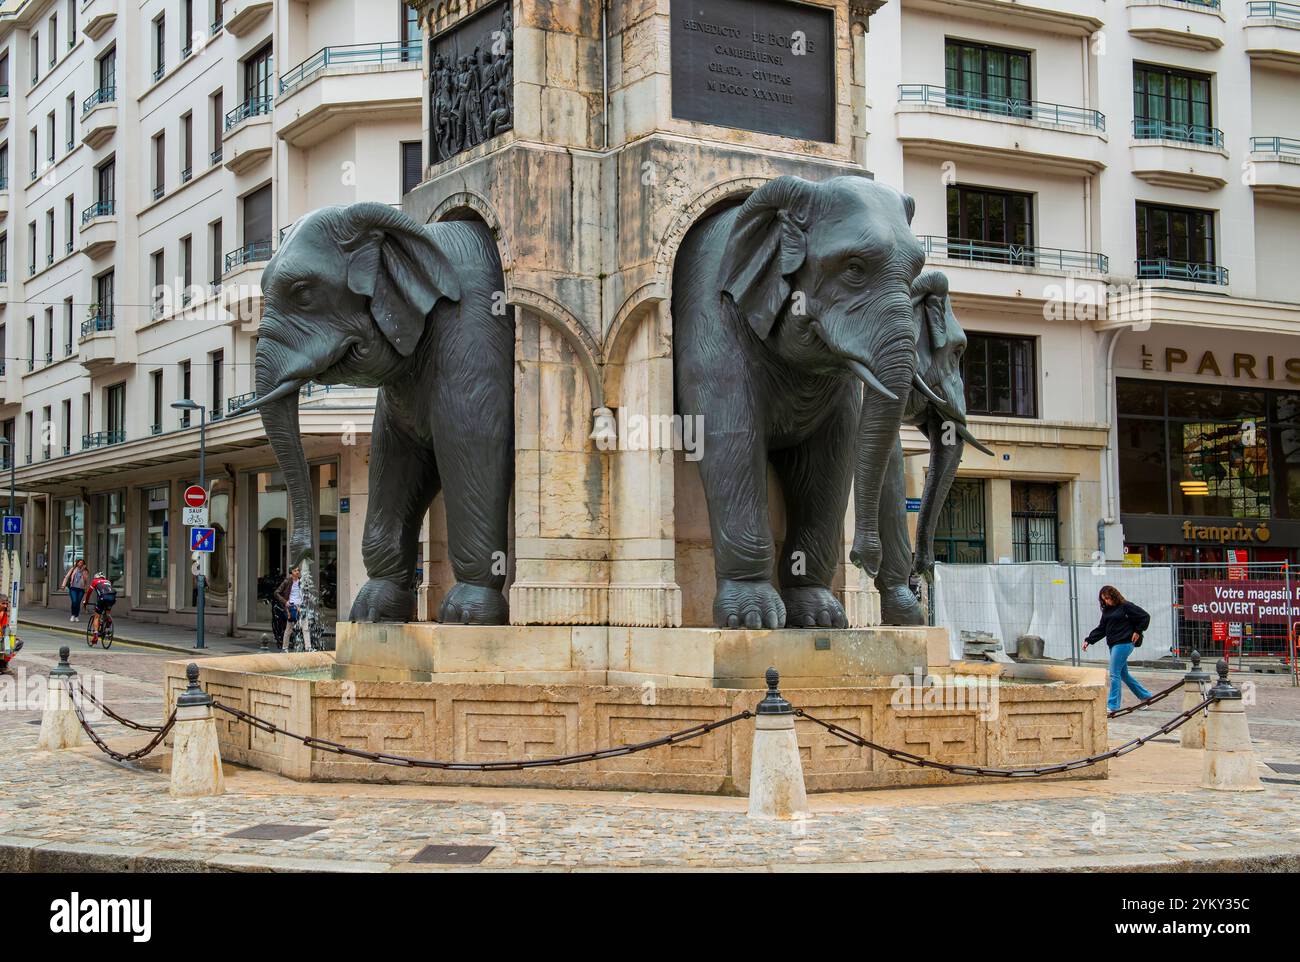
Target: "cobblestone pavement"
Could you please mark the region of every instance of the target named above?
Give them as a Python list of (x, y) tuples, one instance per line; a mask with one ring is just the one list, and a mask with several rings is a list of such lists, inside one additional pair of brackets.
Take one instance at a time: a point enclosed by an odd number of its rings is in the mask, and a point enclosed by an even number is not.
[[(798, 823), (763, 823), (746, 819), (743, 799), (620, 793), (415, 786), (304, 784), (227, 765), (228, 793), (218, 798), (177, 800), (168, 797), (162, 757), (134, 766), (114, 764), (91, 747), (60, 753), (35, 752), (38, 712), (8, 706), (0, 714), (0, 747), (5, 757), (0, 780), (0, 869), (106, 868), (148, 870), (205, 869), (445, 870), (446, 866), (412, 865), (410, 860), (424, 845), (491, 846), (481, 869), (702, 869), (1025, 870), (1049, 868), (1300, 868), (1300, 778), (1260, 769), (1271, 781), (1261, 793), (1217, 793), (1198, 789), (1199, 754), (1158, 742), (1113, 763), (1108, 781), (1025, 782), (812, 796), (812, 817)], [(83, 676), (93, 667), (106, 673), (104, 696), (111, 706), (140, 721), (159, 721), (161, 659), (113, 653), (80, 656)], [(1256, 747), (1263, 761), (1300, 762), (1293, 727), (1257, 725)], [(309, 835), (286, 841), (229, 838), (229, 833), (267, 822), (319, 827)], [(1156, 727), (1168, 714), (1151, 710), (1112, 724), (1112, 739), (1124, 739)], [(148, 739), (104, 720), (96, 728), (115, 746), (136, 747)], [(1290, 705), (1286, 692), (1273, 692), (1269, 711)], [(27, 670), (48, 668), (53, 660), (37, 653)]]

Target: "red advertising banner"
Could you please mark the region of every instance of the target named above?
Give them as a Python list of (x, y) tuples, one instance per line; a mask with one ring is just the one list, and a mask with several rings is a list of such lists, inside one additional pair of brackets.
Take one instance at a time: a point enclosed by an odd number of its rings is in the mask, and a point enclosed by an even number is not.
[(1242, 581), (1190, 580), (1183, 583), (1183, 619), (1188, 621), (1286, 624), (1290, 622), (1300, 622), (1300, 584), (1292, 583), (1290, 605), (1287, 604), (1287, 581)]

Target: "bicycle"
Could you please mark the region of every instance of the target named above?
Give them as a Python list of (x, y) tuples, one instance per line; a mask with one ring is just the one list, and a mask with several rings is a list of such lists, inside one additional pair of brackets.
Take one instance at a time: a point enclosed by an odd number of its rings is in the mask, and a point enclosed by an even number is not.
[[(101, 615), (93, 609), (86, 625), (86, 639), (88, 647), (95, 647), (97, 641), (105, 650), (110, 649), (114, 639), (114, 627), (111, 612), (106, 611)], [(97, 618), (102, 620), (97, 622)]]

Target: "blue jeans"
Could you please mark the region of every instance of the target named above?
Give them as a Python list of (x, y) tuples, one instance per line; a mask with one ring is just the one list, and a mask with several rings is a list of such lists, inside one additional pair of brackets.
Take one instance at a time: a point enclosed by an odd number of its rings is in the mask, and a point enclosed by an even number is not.
[(81, 611), (82, 603), (85, 593), (85, 589), (69, 586), (68, 591), (71, 610), (71, 614), (75, 617), (79, 617)]
[(1151, 697), (1151, 693), (1140, 684), (1129, 671), (1127, 663), (1134, 649), (1133, 643), (1125, 643), (1110, 647), (1109, 675), (1110, 683), (1108, 701), (1108, 711), (1114, 711), (1122, 706), (1121, 679), (1140, 700), (1145, 700)]

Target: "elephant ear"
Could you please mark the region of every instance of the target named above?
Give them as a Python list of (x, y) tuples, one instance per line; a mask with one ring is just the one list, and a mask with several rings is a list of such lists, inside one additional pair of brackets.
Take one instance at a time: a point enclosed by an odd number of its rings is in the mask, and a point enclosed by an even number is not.
[(730, 297), (739, 312), (762, 339), (768, 336), (790, 295), (791, 287), (787, 279), (803, 265), (807, 252), (806, 230), (811, 216), (815, 184), (797, 177), (783, 176), (771, 181), (754, 192), (740, 207), (724, 252), (719, 279), (721, 291)]
[(943, 271), (925, 271), (917, 277), (912, 286), (913, 309), (922, 313), (920, 328), (918, 332), (918, 344), (923, 351), (935, 352), (944, 348), (948, 341), (948, 314), (949, 282)]
[(384, 204), (363, 203), (350, 206), (343, 211), (345, 231), (352, 233), (342, 244), (347, 256), (347, 282), (350, 290), (369, 299), (371, 315), (380, 330), (401, 356), (410, 356), (423, 334), (426, 319), (440, 297), (458, 303), (461, 295), (459, 282), (451, 262), (424, 228), (406, 215)]

